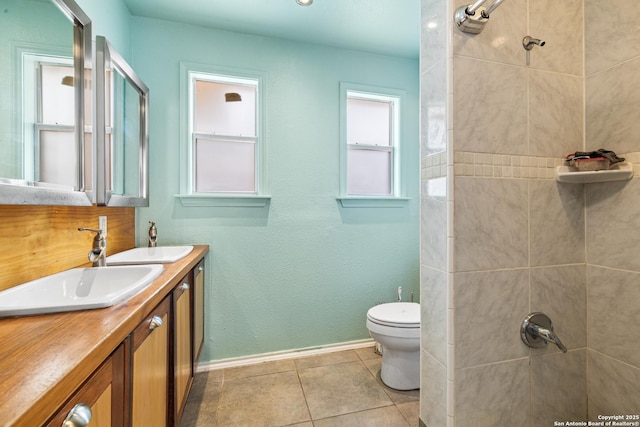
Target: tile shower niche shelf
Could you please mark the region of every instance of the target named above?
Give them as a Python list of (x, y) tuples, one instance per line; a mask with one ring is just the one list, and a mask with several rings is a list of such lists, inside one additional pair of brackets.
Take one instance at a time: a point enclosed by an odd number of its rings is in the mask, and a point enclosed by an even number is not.
[(605, 182), (629, 180), (633, 177), (633, 164), (626, 162), (621, 162), (611, 169), (594, 171), (577, 171), (576, 167), (568, 166), (558, 166), (556, 169), (556, 179), (560, 182), (580, 184), (587, 183)]

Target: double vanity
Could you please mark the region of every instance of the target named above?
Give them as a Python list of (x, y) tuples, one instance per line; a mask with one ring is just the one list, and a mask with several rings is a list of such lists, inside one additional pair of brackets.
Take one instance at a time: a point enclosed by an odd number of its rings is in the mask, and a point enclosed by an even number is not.
[[(49, 314), (12, 313), (21, 317), (3, 317), (0, 321), (0, 424), (10, 426), (83, 425), (83, 418), (91, 414), (91, 425), (132, 426), (151, 425), (155, 426), (178, 425), (188, 394), (204, 340), (204, 259), (209, 249), (207, 245), (198, 245), (177, 261), (141, 266), (130, 265), (101, 268), (107, 272), (135, 268), (149, 270), (156, 276), (132, 293), (103, 308), (65, 307), (63, 312), (56, 312), (49, 306)], [(105, 287), (105, 282), (93, 281), (92, 285)], [(135, 259), (130, 262), (120, 260), (122, 264), (136, 264)], [(63, 424), (66, 420), (77, 424)]]

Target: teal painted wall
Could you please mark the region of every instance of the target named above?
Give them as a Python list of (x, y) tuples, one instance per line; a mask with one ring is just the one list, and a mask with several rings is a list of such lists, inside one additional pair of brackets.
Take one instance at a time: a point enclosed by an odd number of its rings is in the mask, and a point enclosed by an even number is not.
[[(418, 60), (380, 56), (282, 40), (252, 36), (144, 18), (132, 18), (132, 65), (150, 89), (150, 207), (137, 210), (137, 244), (145, 245), (149, 219), (157, 223), (160, 245), (199, 243), (211, 245), (206, 277), (206, 344), (203, 360), (213, 360), (369, 338), (365, 323), (366, 310), (377, 302), (394, 300), (398, 286), (402, 286), (407, 300), (411, 291), (419, 300), (419, 189)], [(266, 72), (266, 123), (268, 190), (273, 199), (267, 208), (186, 208), (173, 196), (179, 192), (180, 91), (180, 61)], [(404, 89), (407, 95), (404, 149), (406, 189), (411, 201), (403, 208), (342, 209), (336, 199), (339, 189), (339, 81)]]
[(131, 15), (123, 0), (95, 1), (97, 0), (76, 0), (77, 3), (90, 18), (92, 22), (92, 37), (95, 42), (96, 35), (105, 36), (121, 55), (128, 61), (131, 59)]

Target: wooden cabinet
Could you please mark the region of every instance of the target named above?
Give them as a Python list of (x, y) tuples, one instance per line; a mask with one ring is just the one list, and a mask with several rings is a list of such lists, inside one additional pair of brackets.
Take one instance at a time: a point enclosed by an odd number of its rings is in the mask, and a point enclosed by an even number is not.
[[(125, 413), (125, 385), (124, 378), (126, 343), (122, 343), (112, 354), (85, 382), (50, 421), (46, 425), (60, 427), (74, 411), (79, 417), (88, 416), (90, 420), (88, 426), (95, 427), (123, 426)], [(86, 413), (86, 408), (90, 408), (90, 412)]]
[(170, 315), (170, 298), (166, 297), (145, 319), (134, 331), (132, 335), (132, 344), (133, 348), (131, 374), (131, 426), (152, 426), (157, 427), (166, 426), (169, 418), (169, 394), (170, 390), (169, 367), (169, 352), (171, 324)]
[(183, 411), (193, 379), (192, 334), (193, 314), (192, 305), (192, 275), (190, 272), (182, 281), (172, 292), (173, 315), (174, 322), (173, 329), (173, 356), (174, 361), (173, 366), (174, 370), (173, 385), (173, 422), (177, 425)]
[(194, 371), (201, 354), (204, 342), (204, 319), (205, 297), (205, 290), (204, 283), (205, 269), (204, 271), (205, 262), (204, 257), (193, 270), (193, 312), (193, 349)]
[[(73, 379), (69, 375), (65, 378), (74, 385), (60, 401), (53, 397), (53, 408), (40, 417), (33, 416), (35, 423), (19, 423), (14, 425), (32, 425), (61, 426), (72, 411), (85, 415), (91, 412), (90, 427), (101, 427), (178, 426), (193, 382), (197, 359), (202, 351), (204, 340), (204, 258), (200, 258), (195, 267), (178, 269), (169, 280), (171, 286), (164, 289), (156, 298), (161, 301), (150, 312), (148, 307), (123, 321), (130, 322), (124, 331), (110, 344), (117, 347), (106, 360), (92, 362), (89, 371), (98, 366), (85, 380)], [(107, 335), (120, 324), (112, 322), (103, 334)], [(54, 413), (44, 424), (40, 420)], [(135, 319), (144, 318), (139, 324)], [(80, 387), (74, 386), (82, 381)], [(182, 275), (182, 280), (175, 280)]]

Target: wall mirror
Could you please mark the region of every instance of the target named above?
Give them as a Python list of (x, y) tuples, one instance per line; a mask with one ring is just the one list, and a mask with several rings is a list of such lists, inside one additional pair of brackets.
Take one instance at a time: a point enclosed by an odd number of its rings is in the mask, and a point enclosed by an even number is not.
[(91, 103), (85, 101), (85, 94), (90, 97), (90, 72), (85, 72), (91, 61), (91, 21), (73, 0), (0, 0), (0, 109), (0, 204), (76, 205), (91, 205), (93, 199), (91, 162), (84, 159), (91, 159), (91, 133), (85, 131), (85, 106), (89, 107)]
[(133, 70), (104, 37), (97, 35), (95, 56), (96, 104), (96, 201), (98, 205), (115, 206), (148, 206), (148, 129), (147, 118), (149, 90)]

